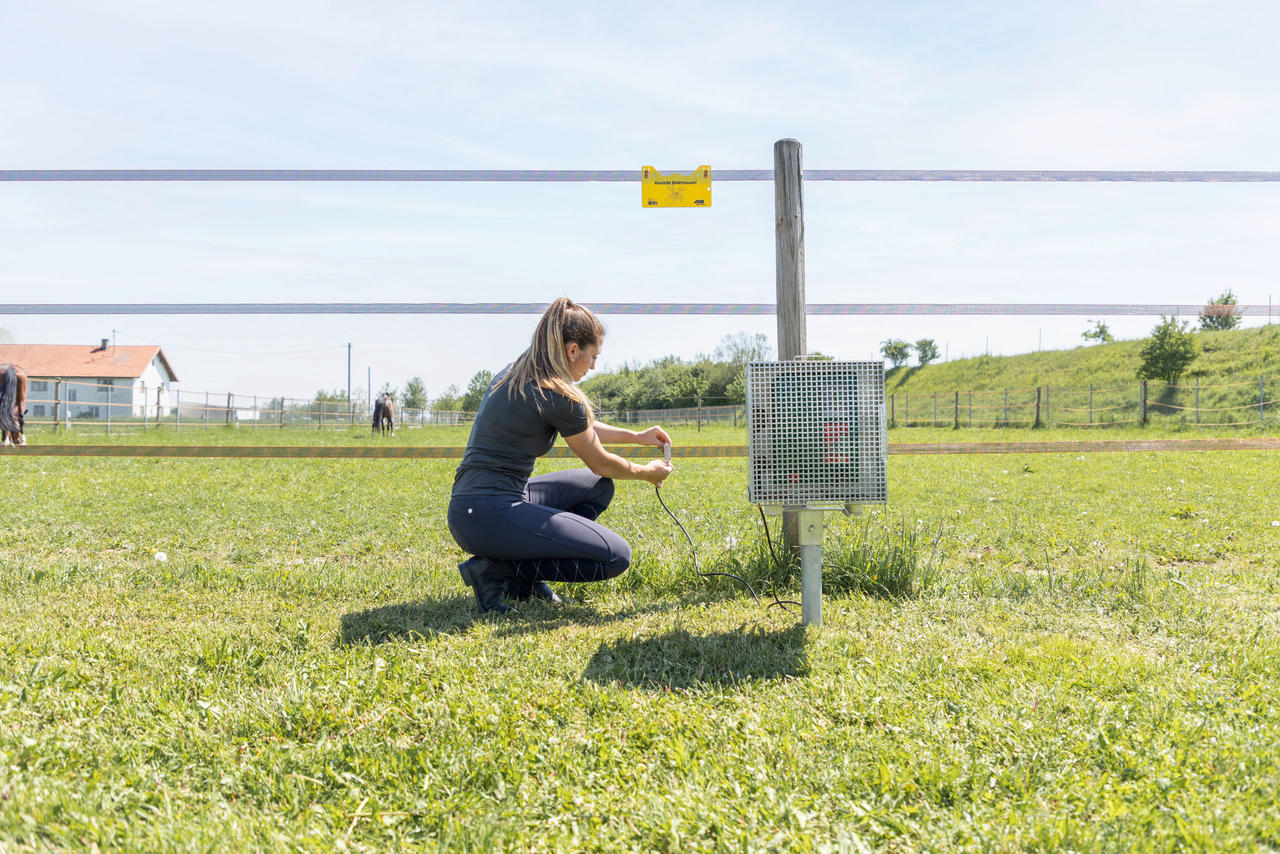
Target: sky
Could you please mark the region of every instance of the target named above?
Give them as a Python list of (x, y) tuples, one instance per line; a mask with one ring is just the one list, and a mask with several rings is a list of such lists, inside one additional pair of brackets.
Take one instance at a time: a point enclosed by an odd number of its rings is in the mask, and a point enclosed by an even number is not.
[[(714, 181), (715, 169), (770, 169), (775, 140), (799, 139), (806, 169), (1057, 169), (1280, 170), (1280, 6), (1254, 2), (1037, 2), (651, 3), (219, 2), (8, 2), (0, 3), (0, 169), (182, 168), (397, 169), (714, 169), (711, 209), (642, 209), (638, 183), (0, 183), (0, 283), (7, 302), (440, 301), (773, 302), (776, 295), (772, 183)], [(1005, 302), (1200, 303), (1230, 288), (1242, 304), (1280, 303), (1280, 184), (1032, 184), (808, 182), (805, 187), (806, 291), (809, 302)], [(17, 343), (161, 344), (185, 391), (300, 397), (347, 386), (348, 344), (354, 390), (423, 379), (432, 398), (481, 370), (498, 370), (527, 347), (535, 316), (212, 316), (0, 316), (0, 325)], [(839, 358), (878, 358), (882, 340), (933, 338), (946, 359), (1080, 346), (1088, 317), (809, 317), (808, 347)], [(695, 359), (735, 332), (761, 333), (777, 344), (773, 317), (608, 317), (600, 370), (671, 355)], [(1102, 318), (1119, 338), (1144, 337), (1158, 317)]]

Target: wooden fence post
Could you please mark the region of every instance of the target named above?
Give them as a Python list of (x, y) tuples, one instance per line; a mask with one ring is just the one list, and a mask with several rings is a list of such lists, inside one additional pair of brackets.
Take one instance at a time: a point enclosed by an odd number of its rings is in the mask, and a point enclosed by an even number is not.
[(1032, 429), (1041, 427), (1041, 405), (1042, 391), (1041, 387), (1037, 387), (1036, 391), (1037, 395), (1035, 407), (1035, 416)]
[(1140, 423), (1145, 426), (1148, 422), (1148, 416), (1147, 411), (1148, 399), (1147, 380), (1141, 380), (1140, 391)]
[(959, 391), (955, 390), (954, 408), (953, 429), (957, 430), (960, 428), (959, 411)]

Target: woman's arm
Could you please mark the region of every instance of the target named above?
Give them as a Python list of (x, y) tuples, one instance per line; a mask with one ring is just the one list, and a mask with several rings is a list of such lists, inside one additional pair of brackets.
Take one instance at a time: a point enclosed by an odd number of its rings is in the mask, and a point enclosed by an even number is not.
[(634, 444), (659, 446), (672, 443), (668, 434), (659, 426), (654, 426), (642, 431), (636, 431), (612, 426), (596, 420), (594, 427), (596, 434), (602, 443), (611, 444)]
[[(660, 485), (673, 470), (673, 465), (661, 459), (656, 459), (644, 465), (633, 463), (607, 450), (601, 442), (600, 427), (606, 427), (605, 435), (618, 436), (618, 429), (597, 423), (579, 434), (564, 437), (567, 445), (590, 469), (594, 474), (615, 479), (637, 479)], [(644, 435), (627, 430), (621, 432), (636, 437)]]

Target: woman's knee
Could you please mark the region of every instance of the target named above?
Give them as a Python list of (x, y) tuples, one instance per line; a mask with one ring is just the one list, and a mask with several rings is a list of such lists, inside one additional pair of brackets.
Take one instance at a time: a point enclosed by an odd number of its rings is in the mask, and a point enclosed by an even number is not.
[(607, 561), (602, 562), (603, 579), (611, 579), (620, 575), (629, 567), (632, 555), (629, 543), (619, 537), (618, 542), (614, 547), (612, 557)]

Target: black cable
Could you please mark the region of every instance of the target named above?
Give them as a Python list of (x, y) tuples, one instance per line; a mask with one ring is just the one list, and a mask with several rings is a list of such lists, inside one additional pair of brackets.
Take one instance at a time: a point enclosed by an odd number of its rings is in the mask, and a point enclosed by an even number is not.
[(735, 574), (724, 572), (703, 572), (698, 567), (695, 547), (690, 536), (678, 519), (667, 506), (661, 497), (660, 489), (655, 484), (655, 493), (660, 504), (677, 525), (685, 536), (690, 546), (693, 557), (693, 566), (695, 573), (704, 578), (717, 577), (728, 577), (736, 580), (745, 586), (752, 596), (756, 604), (760, 604), (760, 600), (751, 584), (745, 579)]
[[(774, 562), (775, 566), (781, 567), (782, 565), (774, 549), (767, 522), (767, 519), (761, 506), (757, 505), (769, 550), (771, 556)], [(786, 610), (788, 605), (793, 605), (797, 607), (803, 607), (802, 603), (791, 600), (782, 600), (777, 594), (775, 585), (771, 583), (769, 590), (775, 601), (767, 607), (779, 606)]]

